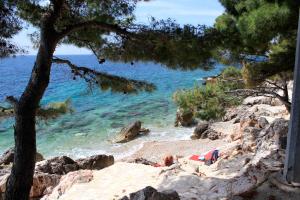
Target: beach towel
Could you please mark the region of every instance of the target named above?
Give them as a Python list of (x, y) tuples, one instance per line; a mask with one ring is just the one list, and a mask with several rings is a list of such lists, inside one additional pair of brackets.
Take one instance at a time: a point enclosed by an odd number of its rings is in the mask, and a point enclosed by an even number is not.
[(219, 157), (219, 150), (215, 149), (213, 150), (212, 150), (203, 154), (199, 155), (193, 155), (188, 159), (196, 161), (201, 161), (205, 162), (206, 165), (210, 165), (217, 161), (217, 160)]
[(199, 159), (199, 155), (193, 155), (188, 159), (196, 161), (202, 161), (200, 160)]

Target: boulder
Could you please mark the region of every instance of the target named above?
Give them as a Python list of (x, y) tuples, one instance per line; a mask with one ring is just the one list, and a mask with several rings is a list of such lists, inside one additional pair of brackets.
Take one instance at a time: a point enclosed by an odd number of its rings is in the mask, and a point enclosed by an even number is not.
[(256, 141), (260, 134), (261, 130), (260, 128), (252, 127), (249, 126), (244, 129), (242, 136), (242, 149), (245, 151), (253, 151), (255, 146), (256, 146)]
[(211, 129), (210, 130), (207, 135), (207, 137), (211, 140), (215, 140), (220, 139), (221, 134)]
[(273, 98), (271, 104), (273, 106), (280, 106), (284, 105), (279, 99), (275, 98)]
[(266, 128), (269, 124), (268, 120), (265, 118), (264, 117), (260, 117), (258, 120), (258, 127), (264, 129), (262, 128)]
[(43, 155), (38, 152), (36, 152), (36, 162), (39, 162), (45, 160), (43, 156)]
[(150, 133), (150, 129), (142, 128), (139, 130), (139, 134), (149, 134)]
[(5, 175), (10, 173), (11, 171), (11, 166), (1, 166), (0, 169), (0, 180), (1, 178), (1, 177)]
[(273, 129), (275, 134), (277, 134), (281, 136), (287, 136), (288, 131), (289, 121), (281, 118), (277, 119), (275, 119), (272, 124), (273, 125), (271, 125)]
[(30, 193), (30, 197), (33, 198), (39, 198), (47, 194), (51, 193), (51, 192), (56, 185), (58, 185), (61, 177), (60, 175), (43, 173), (35, 173), (33, 179), (33, 184)]
[(221, 137), (221, 133), (218, 132), (210, 128), (207, 129), (207, 130), (203, 132), (200, 138), (200, 139), (204, 139), (208, 138), (212, 140), (216, 140), (220, 138)]
[(81, 159), (76, 160), (77, 163), (80, 169), (98, 170), (99, 170), (112, 165), (114, 164), (114, 158), (113, 156), (101, 155), (95, 155), (97, 156), (92, 156), (87, 158)]
[(92, 170), (99, 170), (112, 165), (114, 164), (114, 158), (113, 156), (101, 155), (97, 155), (86, 158), (80, 159), (79, 159), (75, 161), (70, 158), (66, 156), (56, 157), (53, 158), (48, 160), (42, 161), (36, 164), (36, 172), (39, 172), (52, 174), (63, 175), (73, 171), (76, 171), (81, 169)]
[(8, 179), (9, 175), (9, 174), (10, 173), (6, 174), (0, 177), (0, 199), (1, 199), (2, 193), (3, 195), (6, 189), (6, 183)]
[(70, 158), (66, 156), (59, 156), (61, 157), (56, 157), (48, 160), (42, 161), (36, 164), (36, 171), (45, 173), (62, 175), (66, 174), (69, 172), (79, 170), (79, 166), (78, 165), (75, 161)]
[(222, 121), (227, 122), (225, 121), (230, 121), (238, 117), (239, 111), (238, 113), (239, 109), (237, 108), (228, 108), (226, 111), (226, 113), (222, 119)]
[[(0, 165), (8, 165), (13, 162), (14, 158), (14, 148), (11, 148), (9, 149), (5, 152), (3, 154), (0, 158)], [(37, 151), (36, 156), (36, 162), (38, 162), (44, 160), (43, 156), (39, 153)]]
[(62, 176), (58, 185), (52, 189), (51, 195), (50, 193), (45, 194), (45, 196), (41, 199), (43, 200), (47, 200), (58, 199), (70, 188), (75, 184), (78, 183), (87, 183), (93, 180), (93, 171), (91, 170), (78, 170), (80, 171), (71, 172), (66, 175)]
[(244, 117), (240, 119), (240, 128), (241, 132), (243, 132), (245, 128), (249, 127), (253, 127), (257, 126), (258, 122), (258, 121), (255, 115), (254, 114), (250, 114), (252, 115), (244, 116)]
[(280, 148), (285, 149), (287, 144), (287, 137), (288, 131), (289, 121), (281, 118), (277, 119), (276, 118), (267, 130), (267, 133), (268, 137), (273, 137), (275, 136), (277, 143), (280, 147)]
[(209, 125), (209, 123), (207, 122), (200, 122), (196, 125), (198, 126), (194, 129), (193, 136), (192, 134), (191, 139), (200, 139), (203, 133), (208, 129)]
[(150, 132), (149, 129), (142, 129), (141, 126), (142, 122), (141, 121), (137, 121), (133, 123), (132, 123), (126, 127), (122, 128), (122, 129), (118, 135), (117, 135), (113, 141), (115, 143), (125, 143), (130, 141), (134, 139), (140, 135), (141, 134), (146, 134)]
[(0, 165), (7, 165), (13, 162), (14, 158), (14, 148), (11, 148), (9, 149), (5, 152), (3, 154), (0, 159)]
[(244, 129), (243, 140), (248, 140), (252, 142), (253, 142), (259, 137), (261, 130), (260, 128), (252, 127), (247, 127)]
[(147, 187), (134, 193), (131, 193), (129, 198), (126, 196), (121, 199), (122, 200), (180, 200), (179, 196), (177, 192), (172, 190), (168, 190), (163, 192), (158, 192), (157, 190), (150, 186)]
[(252, 97), (248, 97), (244, 99), (243, 104), (244, 105), (249, 105), (251, 106), (259, 104), (264, 104), (271, 105), (272, 103), (272, 97), (268, 97), (260, 96), (254, 97), (250, 96)]
[[(65, 185), (61, 187), (69, 187), (69, 185), (82, 180), (84, 181), (88, 181), (92, 179), (92, 170), (99, 170), (114, 164), (114, 156), (99, 155), (95, 155), (84, 159), (78, 159), (76, 162), (70, 158), (66, 156), (57, 157), (39, 162), (36, 165), (36, 170), (33, 179), (33, 184), (30, 193), (30, 198), (40, 198), (45, 195), (52, 193), (53, 189), (60, 183), (61, 176), (68, 173), (67, 178), (64, 182)], [(11, 170), (9, 166), (5, 166), (0, 169), (0, 195), (5, 192), (6, 187), (6, 183)], [(69, 175), (72, 171), (77, 171), (73, 173), (74, 174)], [(84, 171), (79, 169), (91, 169)], [(67, 180), (70, 180), (70, 183), (66, 184)]]
[[(53, 187), (55, 187), (59, 182), (61, 177), (60, 175), (43, 173), (35, 173), (33, 179), (33, 184), (30, 193), (30, 198), (40, 198), (40, 197), (44, 196), (46, 190), (48, 191), (46, 192), (51, 192)], [(4, 193), (6, 189), (6, 184), (10, 173), (8, 173), (5, 175), (0, 177), (0, 195)]]
[(195, 125), (195, 121), (193, 117), (193, 112), (191, 111), (186, 111), (182, 109), (178, 109), (176, 114), (175, 127), (180, 127), (178, 126), (187, 127), (191, 127), (189, 126)]

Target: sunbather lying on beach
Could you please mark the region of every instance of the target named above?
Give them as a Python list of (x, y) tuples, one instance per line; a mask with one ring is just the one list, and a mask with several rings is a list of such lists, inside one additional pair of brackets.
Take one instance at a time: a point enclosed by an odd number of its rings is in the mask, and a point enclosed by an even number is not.
[(216, 162), (220, 156), (220, 154), (219, 150), (215, 149), (214, 149), (210, 151), (200, 155), (200, 156), (198, 155), (194, 155), (190, 157), (190, 160), (201, 161), (205, 162), (206, 165), (210, 165)]

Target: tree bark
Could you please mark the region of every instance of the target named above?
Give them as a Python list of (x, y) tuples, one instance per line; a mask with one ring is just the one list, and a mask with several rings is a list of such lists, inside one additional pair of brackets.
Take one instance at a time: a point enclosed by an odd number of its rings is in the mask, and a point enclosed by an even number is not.
[(289, 128), (287, 140), (287, 146), (286, 150), (285, 163), (283, 173), (283, 177), (286, 182), (290, 183), (296, 186), (300, 186), (300, 162), (299, 158), (300, 152), (300, 103), (299, 99), (300, 89), (300, 9), (299, 7), (298, 30), (297, 35), (296, 54), (294, 74), (293, 93), (291, 114)]
[(284, 104), (286, 108), (288, 111), (289, 113), (291, 110), (291, 105), (289, 101), (289, 98), (288, 85), (286, 80), (284, 80), (284, 83), (283, 90), (284, 88), (283, 93), (283, 98), (285, 102), (288, 102)]
[(54, 51), (57, 44), (56, 33), (52, 21), (46, 18), (42, 23), (40, 45), (34, 66), (32, 71), (31, 76), (26, 88), (20, 98), (15, 107), (15, 128), (14, 132), (15, 142), (15, 152), (14, 161), (11, 174), (8, 180), (5, 195), (5, 200), (25, 200), (29, 199), (30, 190), (32, 185), (35, 165), (36, 147), (36, 131), (35, 127), (36, 117), (36, 112), (39, 106), (40, 101), (48, 85), (50, 76), (51, 64)]

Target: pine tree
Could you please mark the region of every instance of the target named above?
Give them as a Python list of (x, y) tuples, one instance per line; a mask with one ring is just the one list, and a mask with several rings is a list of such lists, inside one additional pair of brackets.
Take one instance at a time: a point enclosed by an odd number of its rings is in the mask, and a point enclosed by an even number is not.
[[(298, 8), (294, 1), (288, 0), (219, 0), (225, 8), (225, 13), (217, 18), (214, 28), (219, 34), (216, 51), (216, 58), (224, 63), (240, 63), (243, 67), (243, 72), (245, 83), (252, 88), (245, 93), (271, 96), (277, 98), (283, 102), (289, 111), (291, 105), (287, 88), (287, 81), (291, 79), (291, 72), (293, 71), (295, 60), (295, 49), (298, 20)], [(278, 95), (278, 90), (282, 90), (284, 95)]]
[[(85, 47), (91, 50), (98, 59), (101, 65), (106, 59), (117, 60), (121, 58), (118, 53), (122, 52), (122, 58), (128, 62), (132, 62), (136, 60), (150, 60), (166, 64), (170, 67), (186, 69), (190, 66), (194, 68), (200, 65), (207, 68), (211, 56), (197, 45), (206, 41), (202, 37), (204, 29), (194, 29), (188, 26), (181, 28), (170, 20), (157, 22), (153, 22), (150, 26), (139, 25), (134, 23), (134, 9), (139, 0), (90, 0), (86, 1), (80, 0), (52, 0), (48, 1), (36, 0), (9, 0), (2, 1), (4, 6), (13, 6), (13, 10), (8, 10), (9, 16), (5, 14), (4, 21), (11, 16), (16, 25), (10, 25), (0, 30), (9, 35), (2, 34), (0, 40), (9, 38), (23, 27), (23, 20), (37, 28), (38, 32), (32, 34), (32, 39), (37, 47), (38, 51), (29, 82), (20, 98), (8, 97), (9, 102), (14, 106), (15, 122), (14, 130), (15, 144), (15, 153), (13, 167), (7, 184), (5, 196), (5, 200), (24, 200), (29, 199), (29, 194), (32, 184), (35, 164), (36, 144), (36, 117), (39, 112), (39, 105), (49, 83), (51, 67), (54, 63), (61, 64), (71, 69), (75, 79), (80, 78), (84, 79), (88, 84), (100, 86), (103, 90), (111, 89), (113, 92), (134, 93), (141, 91), (151, 92), (155, 89), (154, 85), (145, 81), (139, 81), (112, 75), (91, 69), (87, 66), (79, 66), (68, 60), (53, 56), (56, 46), (63, 44), (73, 44), (79, 47)], [(188, 54), (199, 55), (195, 52), (203, 52), (203, 56), (194, 57)], [(1, 55), (8, 55), (15, 51), (11, 52)], [(192, 44), (185, 44), (188, 40)], [(185, 52), (178, 49), (185, 48)]]

